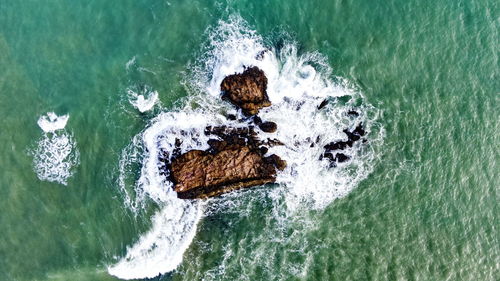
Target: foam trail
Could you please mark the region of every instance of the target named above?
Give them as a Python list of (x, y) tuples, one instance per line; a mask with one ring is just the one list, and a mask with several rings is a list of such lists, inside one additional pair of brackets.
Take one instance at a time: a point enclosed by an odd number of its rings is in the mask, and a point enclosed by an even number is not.
[[(285, 145), (272, 147), (267, 154), (275, 153), (288, 162), (287, 168), (278, 174), (277, 183), (287, 188), (275, 188), (270, 197), (286, 204), (287, 210), (294, 212), (306, 209), (317, 209), (325, 207), (335, 199), (347, 195), (370, 171), (374, 156), (369, 148), (371, 144), (380, 143), (383, 130), (378, 130), (369, 116), (374, 109), (370, 106), (359, 102), (362, 98), (361, 93), (350, 87), (347, 81), (338, 77), (333, 80), (326, 58), (316, 52), (298, 54), (295, 42), (287, 42), (279, 50), (265, 45), (262, 38), (249, 28), (239, 16), (233, 16), (227, 21), (220, 21), (218, 25), (209, 31), (208, 51), (191, 67), (192, 74), (186, 83), (193, 94), (189, 97), (184, 107), (173, 112), (162, 113), (152, 120), (148, 128), (133, 139), (131, 146), (124, 150), (120, 164), (120, 187), (124, 194), (126, 205), (136, 212), (149, 199), (154, 200), (162, 209), (153, 220), (153, 228), (141, 237), (136, 244), (129, 248), (125, 257), (109, 268), (109, 273), (124, 279), (152, 277), (173, 270), (181, 263), (182, 255), (192, 240), (203, 208), (194, 201), (177, 199), (166, 176), (160, 174), (162, 163), (158, 158), (172, 156), (177, 141), (181, 153), (193, 149), (208, 149), (207, 138), (203, 131), (207, 125), (246, 126), (236, 121), (230, 121), (225, 117), (228, 113), (235, 114), (240, 118), (245, 117), (228, 103), (222, 101), (220, 97), (220, 82), (228, 75), (244, 71), (245, 66), (256, 66), (264, 71), (268, 79), (268, 95), (273, 105), (260, 111), (259, 115), (263, 120), (277, 122), (278, 128), (277, 133), (269, 134), (256, 130), (261, 139), (272, 138), (280, 139)], [(327, 160), (320, 161), (319, 156), (324, 152), (323, 145), (346, 137), (342, 129), (352, 128), (361, 122), (365, 125), (370, 139), (368, 145), (358, 143), (343, 152), (353, 159), (331, 170)], [(129, 166), (140, 159), (142, 164), (140, 177), (132, 188), (127, 185), (128, 179), (134, 177)], [(318, 110), (318, 105), (325, 99), (331, 101), (324, 109)], [(354, 108), (360, 114), (357, 118), (346, 113)], [(346, 95), (349, 101), (342, 103), (336, 99)]]
[(37, 122), (40, 128), (45, 132), (53, 132), (57, 130), (61, 130), (65, 128), (66, 125), (70, 115), (66, 115), (58, 116), (53, 112), (48, 112), (47, 115), (41, 116), (38, 120)]
[(69, 115), (57, 116), (54, 112), (50, 112), (45, 116), (41, 116), (37, 123), (44, 132), (42, 137), (37, 143), (37, 147), (29, 151), (29, 154), (33, 156), (33, 164), (34, 170), (40, 180), (55, 182), (66, 185), (68, 180), (73, 174), (73, 168), (79, 164), (79, 152), (76, 147), (76, 142), (73, 136), (64, 129), (69, 118)]
[(184, 202), (172, 198), (170, 204), (166, 204), (153, 218), (153, 228), (145, 234), (131, 247), (127, 249), (127, 255), (116, 264), (108, 269), (109, 273), (117, 277), (125, 279), (144, 278), (151, 278), (163, 273), (174, 270), (181, 262), (183, 253), (188, 247), (194, 237), (197, 222), (201, 216), (201, 212), (196, 204)]

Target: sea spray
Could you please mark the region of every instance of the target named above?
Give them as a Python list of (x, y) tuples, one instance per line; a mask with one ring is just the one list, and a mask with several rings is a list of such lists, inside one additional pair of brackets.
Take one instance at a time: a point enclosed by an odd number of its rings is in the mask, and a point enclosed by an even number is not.
[[(317, 52), (299, 54), (295, 42), (286, 42), (279, 48), (265, 45), (263, 39), (238, 16), (233, 16), (228, 20), (219, 22), (217, 26), (208, 30), (209, 41), (198, 61), (190, 66), (191, 73), (185, 82), (190, 93), (183, 107), (162, 113), (151, 121), (149, 126), (140, 134), (134, 138), (132, 144), (124, 150), (120, 164), (120, 187), (124, 194), (126, 205), (137, 212), (148, 198), (159, 204), (161, 211), (154, 217), (152, 229), (141, 236), (135, 244), (128, 248), (127, 255), (108, 269), (111, 274), (124, 279), (151, 277), (173, 270), (181, 263), (183, 254), (194, 237), (196, 226), (202, 215), (204, 207), (199, 202), (177, 199), (171, 183), (160, 171), (163, 164), (159, 159), (161, 155), (172, 155), (177, 141), (181, 153), (194, 149), (208, 149), (207, 138), (203, 132), (207, 125), (243, 126), (247, 122), (242, 114), (220, 98), (220, 82), (228, 75), (241, 72), (248, 66), (256, 66), (264, 71), (268, 79), (268, 94), (273, 106), (261, 110), (260, 118), (279, 124), (277, 132), (271, 135), (258, 130), (259, 139), (278, 138), (285, 145), (272, 147), (267, 154), (279, 154), (288, 164), (286, 170), (278, 174), (276, 187), (269, 187), (265, 192), (272, 200), (277, 221), (285, 222), (300, 210), (322, 209), (335, 199), (347, 195), (371, 170), (374, 155), (369, 147), (382, 141), (383, 130), (374, 125), (377, 110), (363, 102), (363, 95), (343, 79), (337, 76), (333, 79), (326, 58)], [(326, 144), (344, 138), (343, 129), (354, 127), (362, 122), (368, 133), (369, 143), (357, 144), (343, 152), (351, 157), (351, 161), (331, 169), (327, 160), (319, 160)], [(256, 192), (239, 192), (204, 202), (209, 204), (211, 212), (224, 209), (233, 198), (235, 204), (248, 196), (256, 196)], [(134, 161), (142, 163), (140, 176), (131, 189), (127, 184), (130, 180)], [(226, 119), (227, 114), (235, 114), (243, 123)], [(326, 100), (330, 102), (319, 111), (318, 106)], [(347, 113), (354, 109), (358, 113), (355, 117)], [(340, 102), (340, 96), (346, 101)]]

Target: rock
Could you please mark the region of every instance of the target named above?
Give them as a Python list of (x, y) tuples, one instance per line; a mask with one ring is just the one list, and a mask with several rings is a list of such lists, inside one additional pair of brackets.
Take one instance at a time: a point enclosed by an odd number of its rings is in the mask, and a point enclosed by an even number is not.
[[(321, 155), (319, 159), (321, 160), (325, 158), (329, 159), (330, 163), (331, 163), (330, 167), (335, 167), (337, 163), (341, 163), (350, 160), (350, 157), (342, 153), (338, 153), (333, 155), (332, 151), (339, 150), (343, 150), (348, 147), (352, 147), (356, 141), (359, 141), (366, 133), (361, 122), (354, 130), (350, 131), (346, 129), (342, 131), (347, 135), (347, 141), (341, 141), (331, 142), (324, 146), (325, 152)], [(363, 139), (363, 144), (365, 141)]]
[(355, 117), (359, 116), (359, 113), (356, 111), (354, 110), (350, 110), (346, 113), (349, 115), (355, 116)]
[(252, 120), (254, 124), (256, 124), (258, 127), (261, 123), (262, 125), (262, 119), (258, 116), (254, 116)]
[(181, 140), (177, 138), (175, 139), (175, 143), (174, 145), (175, 147), (172, 153), (172, 157), (174, 157), (174, 158), (179, 156), (181, 151), (180, 147), (182, 144), (182, 140)]
[(271, 104), (268, 97), (266, 89), (267, 89), (267, 78), (262, 70), (256, 67), (246, 68), (243, 73), (230, 75), (224, 78), (221, 84), (221, 90), (223, 93), (222, 97), (241, 109), (245, 115), (254, 115), (258, 113), (261, 108), (270, 106)]
[(170, 170), (170, 178), (174, 184), (174, 189), (177, 193), (179, 198), (183, 199), (206, 198), (216, 196), (237, 189), (275, 182), (277, 170), (284, 170), (287, 164), (278, 155), (264, 156), (268, 149), (263, 142), (258, 139), (252, 126), (237, 128), (222, 126), (208, 126), (205, 130), (205, 135), (214, 135), (220, 139), (210, 138), (207, 143), (211, 147), (205, 151), (199, 150), (191, 150), (173, 159), (170, 165), (166, 165)]
[(259, 125), (258, 125), (261, 130), (267, 133), (272, 133), (276, 132), (277, 128), (277, 124), (273, 122), (264, 122)]
[(366, 132), (363, 127), (362, 124), (363, 123), (359, 123), (357, 127), (354, 129), (353, 133), (359, 135), (359, 136), (363, 136), (367, 133)]
[(342, 153), (337, 153), (335, 157), (335, 160), (340, 163), (345, 162), (351, 159), (350, 158), (350, 157)]
[(264, 57), (266, 53), (270, 51), (269, 49), (265, 49), (261, 51), (256, 55), (255, 59), (260, 61), (263, 60)]
[(342, 163), (347, 161), (350, 160), (350, 157), (342, 153), (337, 153), (334, 157), (333, 153), (329, 152), (327, 152), (320, 156), (320, 160), (327, 158), (330, 162), (330, 163), (329, 167), (332, 168), (337, 166), (337, 163)]
[(237, 116), (233, 114), (228, 114), (227, 117), (227, 119), (233, 121), (237, 120)]
[(263, 155), (267, 153), (268, 152), (268, 148), (264, 146), (260, 146), (262, 147), (259, 147), (260, 153)]
[(219, 195), (226, 192), (242, 188), (270, 183), (275, 181), (276, 174), (276, 170), (273, 159), (262, 157), (259, 151), (256, 151), (247, 146), (235, 145), (226, 145), (224, 149), (214, 154), (204, 151), (196, 150), (192, 150), (175, 159), (172, 163), (171, 167), (172, 177), (174, 184), (174, 190), (178, 193), (178, 197), (184, 199), (205, 198)]
[(266, 160), (266, 161), (274, 165), (278, 170), (282, 171), (286, 168), (287, 164), (285, 160), (283, 160), (278, 156), (274, 154), (264, 159)]
[(329, 102), (326, 98), (325, 100), (323, 100), (317, 108), (319, 110), (320, 110), (326, 106), (326, 104), (327, 106)]

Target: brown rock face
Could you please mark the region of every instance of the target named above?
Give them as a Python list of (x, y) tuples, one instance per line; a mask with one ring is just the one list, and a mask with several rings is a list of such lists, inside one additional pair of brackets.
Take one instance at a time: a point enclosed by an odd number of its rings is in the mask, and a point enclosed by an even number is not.
[(267, 78), (262, 70), (256, 67), (252, 67), (246, 69), (243, 73), (230, 75), (224, 78), (221, 84), (221, 89), (223, 93), (223, 99), (226, 99), (236, 106), (242, 109), (243, 113), (247, 115), (254, 115), (258, 113), (261, 108), (270, 106), (271, 104), (267, 95), (266, 88), (267, 90)]
[(276, 169), (272, 162), (262, 156), (256, 151), (251, 150), (248, 146), (230, 145), (213, 155), (205, 151), (195, 150), (190, 151), (176, 159), (172, 164), (172, 176), (175, 183), (174, 190), (178, 193), (178, 197), (186, 199), (193, 198), (203, 198), (215, 196), (236, 189), (274, 182), (276, 174)]
[(266, 151), (260, 146), (261, 142), (257, 140), (253, 128), (229, 128), (224, 126), (216, 127), (209, 126), (204, 132), (208, 135), (215, 135), (223, 140), (211, 139), (207, 143), (211, 146), (207, 151), (193, 150), (183, 154), (173, 160), (170, 166), (170, 176), (174, 184), (174, 190), (178, 193), (178, 197), (184, 199), (204, 198), (216, 196), (237, 189), (271, 183), (275, 181), (277, 169), (281, 170), (286, 167), (286, 162), (282, 160), (276, 155), (266, 157), (262, 156)]

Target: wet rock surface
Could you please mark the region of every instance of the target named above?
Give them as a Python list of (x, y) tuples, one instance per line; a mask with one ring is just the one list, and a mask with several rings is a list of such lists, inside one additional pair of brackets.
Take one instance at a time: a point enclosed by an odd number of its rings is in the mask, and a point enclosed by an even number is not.
[(231, 191), (243, 188), (275, 182), (277, 170), (283, 170), (287, 164), (278, 155), (264, 156), (267, 149), (257, 137), (252, 127), (233, 128), (224, 126), (209, 127), (205, 129), (205, 134), (217, 137), (208, 141), (210, 148), (206, 150), (191, 150), (175, 158), (170, 165), (170, 177), (174, 185), (174, 189), (177, 193), (179, 198), (184, 199), (206, 198), (216, 196)]
[(249, 116), (257, 114), (261, 108), (271, 106), (267, 93), (267, 78), (262, 70), (256, 67), (245, 68), (244, 73), (230, 75), (224, 78), (221, 84), (222, 98), (230, 102), (237, 107), (241, 109), (244, 114)]

